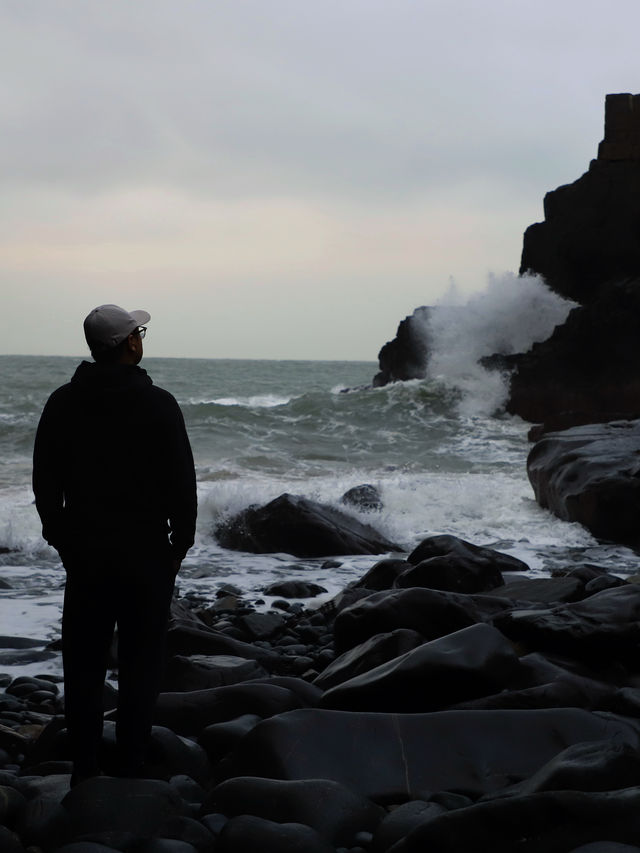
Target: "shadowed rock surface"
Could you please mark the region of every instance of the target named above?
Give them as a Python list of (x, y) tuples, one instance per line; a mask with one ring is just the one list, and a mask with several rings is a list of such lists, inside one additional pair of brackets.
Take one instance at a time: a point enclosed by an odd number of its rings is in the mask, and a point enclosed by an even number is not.
[(638, 522), (640, 510), (640, 420), (574, 427), (559, 433), (550, 433), (537, 442), (529, 454), (527, 462), (527, 471), (538, 503), (566, 521), (577, 521), (589, 529), (595, 536), (631, 545), (640, 545), (640, 526)]

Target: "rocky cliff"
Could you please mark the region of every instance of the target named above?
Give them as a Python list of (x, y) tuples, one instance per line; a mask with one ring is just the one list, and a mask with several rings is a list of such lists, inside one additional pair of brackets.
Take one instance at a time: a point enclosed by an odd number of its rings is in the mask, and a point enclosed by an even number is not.
[[(544, 200), (544, 221), (529, 226), (524, 235), (520, 272), (540, 274), (553, 291), (579, 304), (548, 339), (519, 354), (498, 353), (482, 360), (484, 366), (510, 372), (510, 392), (506, 410), (533, 422), (550, 422), (554, 427), (614, 419), (640, 417), (640, 95), (612, 94), (605, 96), (605, 135), (587, 172), (574, 182), (547, 193)], [(386, 344), (379, 353), (380, 369), (374, 384), (424, 376), (428, 365), (428, 345), (419, 333), (431, 309), (422, 307), (401, 322), (396, 339)]]

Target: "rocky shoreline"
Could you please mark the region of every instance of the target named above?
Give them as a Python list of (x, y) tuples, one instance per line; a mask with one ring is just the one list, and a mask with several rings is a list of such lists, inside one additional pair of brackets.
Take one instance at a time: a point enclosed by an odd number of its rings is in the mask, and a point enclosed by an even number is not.
[[(313, 607), (318, 589), (295, 577), (279, 586), (280, 598), (268, 612), (257, 612), (229, 587), (213, 601), (176, 598), (172, 609), (165, 683), (158, 701), (150, 755), (143, 779), (122, 779), (107, 775), (84, 781), (71, 790), (60, 685), (54, 676), (3, 678), (0, 699), (0, 848), (7, 853), (232, 853), (259, 849), (265, 853), (408, 853), (412, 851), (591, 851), (638, 850), (640, 787), (640, 587), (587, 564), (546, 579), (529, 579), (526, 565), (506, 555), (448, 536), (430, 537), (410, 554), (372, 560), (371, 569), (328, 604)], [(107, 686), (103, 766), (108, 775), (113, 754), (115, 690)]]

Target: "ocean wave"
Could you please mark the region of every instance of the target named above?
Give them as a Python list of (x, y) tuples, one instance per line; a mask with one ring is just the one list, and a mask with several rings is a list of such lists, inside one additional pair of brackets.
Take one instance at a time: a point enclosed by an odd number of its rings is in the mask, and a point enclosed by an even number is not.
[(187, 401), (189, 405), (195, 406), (212, 405), (226, 407), (263, 408), (274, 408), (287, 405), (294, 397), (281, 396), (270, 394), (264, 395), (255, 395), (248, 397), (221, 397), (210, 399), (191, 399)]

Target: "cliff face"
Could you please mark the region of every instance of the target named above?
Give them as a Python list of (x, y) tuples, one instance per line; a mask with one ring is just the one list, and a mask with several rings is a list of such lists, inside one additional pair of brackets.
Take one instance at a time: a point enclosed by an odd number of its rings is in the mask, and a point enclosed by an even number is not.
[[(547, 340), (532, 347), (528, 352), (514, 355), (499, 353), (482, 360), (483, 365), (511, 372), (508, 411), (532, 422), (547, 422), (561, 428), (577, 423), (599, 422), (621, 418), (640, 418), (640, 95), (616, 94), (605, 97), (605, 136), (599, 146), (598, 155), (582, 178), (546, 194), (544, 202), (545, 221), (531, 225), (525, 232), (520, 273), (530, 272), (540, 274), (552, 290), (578, 304)], [(431, 308), (420, 308), (400, 323), (396, 339), (385, 345), (379, 353), (380, 371), (373, 384), (425, 376), (430, 346), (425, 330)]]
[(556, 421), (565, 425), (625, 417), (640, 418), (640, 95), (618, 94), (605, 97), (605, 136), (587, 173), (575, 182), (547, 194), (544, 201), (545, 221), (529, 226), (524, 236), (521, 270), (540, 273), (552, 289), (580, 304), (546, 342), (536, 345), (527, 353), (500, 359), (500, 366), (513, 369), (507, 410), (530, 421)]
[(381, 349), (378, 356), (380, 370), (373, 380), (374, 387), (380, 387), (394, 381), (404, 381), (412, 379), (421, 379), (426, 377), (428, 357), (428, 348), (426, 340), (426, 325), (430, 312), (430, 308), (422, 306), (418, 308), (410, 315), (400, 322), (394, 339), (386, 343)]
[(584, 305), (594, 299), (601, 285), (616, 279), (640, 276), (640, 95), (617, 94), (607, 96), (605, 104), (605, 136), (599, 147), (597, 159), (592, 161), (588, 172), (572, 184), (560, 187), (546, 195), (544, 201), (545, 222), (533, 224), (525, 231), (520, 272), (532, 271), (541, 274), (553, 290)]

